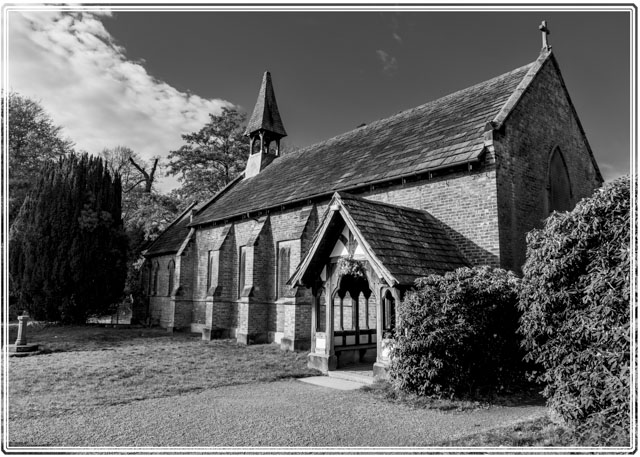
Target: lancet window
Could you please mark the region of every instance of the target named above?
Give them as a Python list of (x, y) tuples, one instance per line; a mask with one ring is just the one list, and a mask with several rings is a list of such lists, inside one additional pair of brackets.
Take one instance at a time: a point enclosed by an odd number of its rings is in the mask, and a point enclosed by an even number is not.
[(395, 300), (391, 292), (392, 291), (387, 290), (383, 297), (382, 307), (383, 315), (383, 331), (388, 332), (392, 332), (395, 328), (395, 312), (396, 314), (395, 305), (396, 307)]
[(238, 289), (238, 297), (240, 297), (244, 288), (246, 284), (246, 247), (244, 246), (240, 248), (239, 261)]
[(287, 286), (286, 284), (291, 275), (291, 265), (290, 258), (291, 250), (289, 246), (280, 246), (278, 252), (277, 284), (277, 297), (282, 299), (285, 295), (287, 290)]
[(548, 195), (548, 213), (555, 211), (567, 211), (571, 209), (571, 200), (572, 194), (568, 171), (563, 155), (558, 148), (554, 148), (549, 163), (547, 191)]

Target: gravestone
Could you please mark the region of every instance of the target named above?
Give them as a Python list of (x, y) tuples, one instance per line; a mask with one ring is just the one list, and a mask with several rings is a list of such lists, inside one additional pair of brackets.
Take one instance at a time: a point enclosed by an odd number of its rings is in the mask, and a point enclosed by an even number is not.
[(29, 344), (27, 341), (27, 326), (29, 319), (28, 313), (18, 316), (18, 334), (15, 343), (9, 346), (9, 356), (19, 356), (32, 355), (39, 352), (38, 349), (38, 344)]

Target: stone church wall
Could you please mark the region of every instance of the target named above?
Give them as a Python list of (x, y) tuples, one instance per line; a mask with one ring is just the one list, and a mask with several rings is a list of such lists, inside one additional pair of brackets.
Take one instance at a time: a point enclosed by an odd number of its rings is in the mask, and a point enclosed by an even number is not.
[(501, 267), (520, 272), (526, 257), (526, 233), (535, 228), (542, 227), (542, 221), (549, 215), (547, 190), (550, 155), (555, 148), (559, 148), (565, 160), (572, 191), (571, 203), (572, 207), (581, 199), (591, 195), (600, 184), (577, 119), (563, 89), (561, 80), (556, 72), (552, 61), (548, 59), (506, 121), (504, 133), (494, 132), (494, 145), (496, 153), (500, 231), (500, 249), (503, 253)]

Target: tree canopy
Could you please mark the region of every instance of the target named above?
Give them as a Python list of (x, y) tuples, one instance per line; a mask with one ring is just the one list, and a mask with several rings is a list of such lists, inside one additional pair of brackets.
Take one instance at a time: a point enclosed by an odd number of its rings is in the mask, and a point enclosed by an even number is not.
[[(118, 146), (112, 149), (106, 148), (102, 151), (101, 155), (112, 174), (117, 173), (122, 177), (122, 217), (125, 228), (132, 238), (148, 241), (154, 239), (177, 216), (180, 201), (175, 197), (158, 193), (155, 187), (159, 162), (159, 157), (154, 157), (149, 164), (130, 148), (123, 146)], [(139, 230), (143, 233), (133, 233)], [(134, 248), (138, 251), (139, 246)]]
[(121, 183), (118, 175), (112, 177), (101, 159), (85, 154), (81, 156), (73, 154), (53, 162), (47, 162), (21, 208), (10, 231), (10, 263), (9, 268), (12, 294), (17, 297), (19, 307), (26, 310), (37, 319), (83, 324), (88, 316), (108, 313), (121, 297), (126, 273), (126, 258), (127, 240), (122, 226), (121, 211)]
[(35, 183), (35, 178), (40, 170), (45, 164), (73, 151), (73, 142), (62, 137), (62, 128), (57, 126), (39, 103), (16, 93), (12, 92), (2, 99), (3, 104), (8, 103), (9, 183), (9, 220), (13, 222), (28, 192)]
[(208, 199), (234, 179), (244, 169), (249, 153), (249, 143), (243, 136), (246, 115), (234, 109), (223, 108), (220, 115), (209, 114), (211, 120), (198, 131), (189, 134), (181, 135), (186, 144), (169, 154), (168, 175), (177, 175), (182, 186), (173, 192), (186, 203)]

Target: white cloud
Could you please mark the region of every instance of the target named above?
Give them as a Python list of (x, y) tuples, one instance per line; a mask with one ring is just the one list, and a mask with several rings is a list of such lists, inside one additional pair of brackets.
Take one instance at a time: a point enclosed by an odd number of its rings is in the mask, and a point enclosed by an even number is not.
[[(169, 150), (176, 149), (182, 144), (181, 134), (198, 130), (208, 119), (208, 113), (218, 114), (222, 107), (232, 107), (232, 103), (218, 99), (208, 99), (178, 91), (166, 83), (153, 78), (140, 63), (127, 60), (124, 49), (116, 44), (100, 20), (100, 16), (109, 16), (108, 10), (65, 13), (57, 11), (9, 11), (9, 88), (23, 95), (41, 102), (56, 124), (63, 126), (65, 135), (75, 142), (77, 149), (97, 153), (106, 147), (121, 145), (130, 147), (146, 159), (156, 155), (166, 156)], [(165, 178), (163, 189), (176, 186), (173, 179)]]
[(394, 32), (393, 34), (392, 32), (392, 38), (400, 44), (404, 43), (403, 42), (402, 37), (398, 34)]
[(396, 58), (383, 50), (375, 50), (379, 60), (383, 63), (383, 71), (387, 74), (392, 75), (398, 68), (398, 66)]

